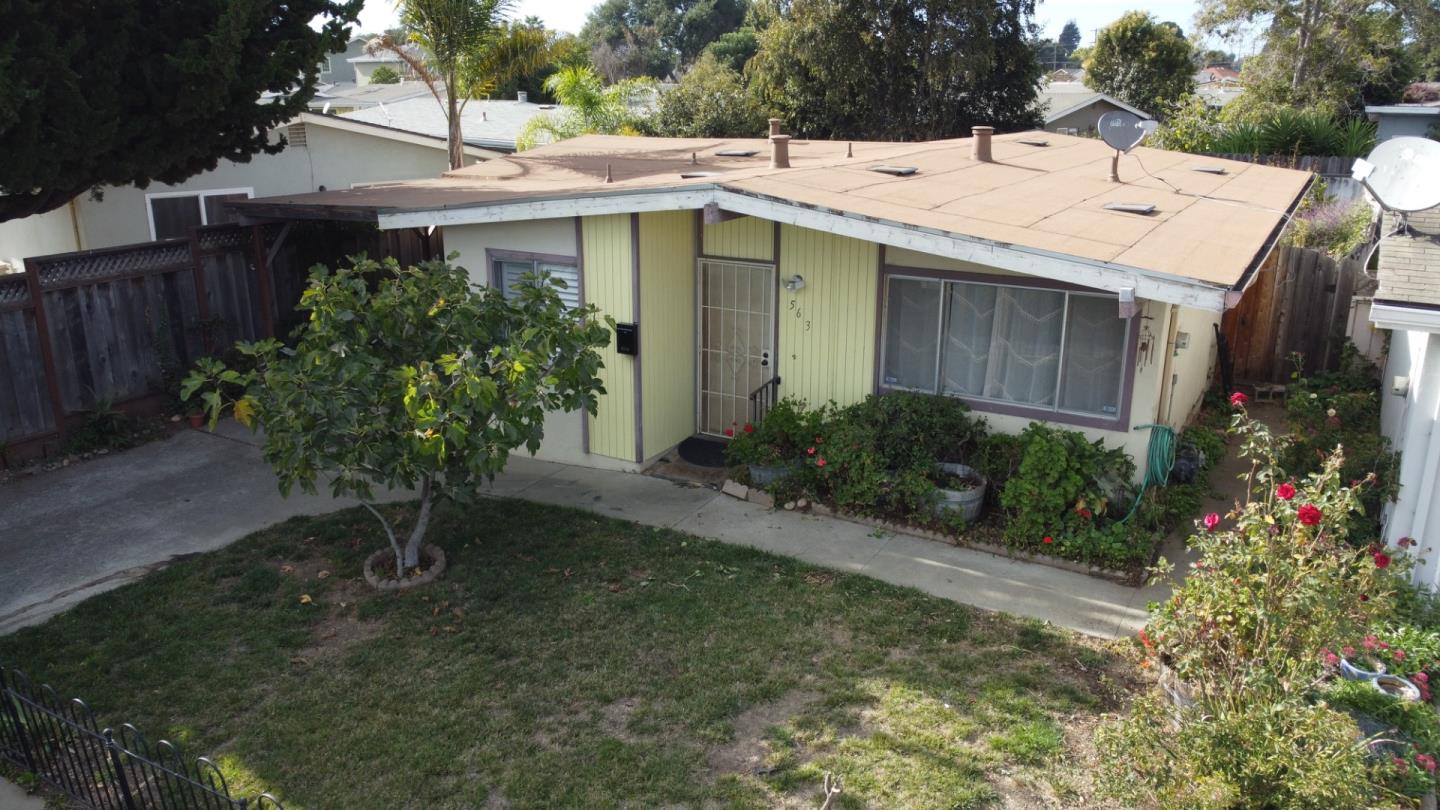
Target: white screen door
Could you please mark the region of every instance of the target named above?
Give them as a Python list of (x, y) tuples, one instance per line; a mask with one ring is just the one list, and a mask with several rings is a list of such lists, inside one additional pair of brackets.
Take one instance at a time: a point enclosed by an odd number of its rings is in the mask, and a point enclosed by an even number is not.
[(749, 395), (774, 375), (774, 334), (775, 270), (774, 266), (717, 261), (702, 261), (699, 266), (698, 281), (700, 291), (698, 320), (699, 374), (698, 419), (700, 433), (723, 436), (727, 429), (737, 430), (749, 420)]

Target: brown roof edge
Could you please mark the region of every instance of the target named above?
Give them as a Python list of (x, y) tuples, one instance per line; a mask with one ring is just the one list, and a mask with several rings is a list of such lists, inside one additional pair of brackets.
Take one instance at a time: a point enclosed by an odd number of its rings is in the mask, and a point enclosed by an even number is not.
[(247, 218), (259, 220), (316, 220), (377, 223), (380, 211), (393, 209), (377, 207), (283, 204), (265, 202), (263, 198), (255, 201), (245, 200), (225, 202), (225, 206)]
[(1230, 289), (1236, 292), (1243, 292), (1251, 282), (1258, 271), (1278, 245), (1279, 241), (1285, 230), (1291, 224), (1295, 211), (1314, 185), (1317, 178), (1312, 172), (1309, 180), (1305, 183), (1285, 211), (1285, 215), (1275, 226), (1262, 247), (1240, 277)]

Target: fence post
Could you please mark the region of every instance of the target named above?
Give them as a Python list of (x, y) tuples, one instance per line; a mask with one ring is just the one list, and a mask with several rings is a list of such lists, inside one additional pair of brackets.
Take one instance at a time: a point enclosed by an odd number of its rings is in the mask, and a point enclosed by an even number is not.
[(59, 387), (58, 376), (48, 324), (48, 319), (39, 275), (40, 265), (26, 268), (25, 274), (34, 314), (37, 335), (56, 431), (62, 437), (66, 434), (64, 402)]
[(105, 746), (116, 776), (116, 783), (123, 803), (126, 810), (138, 810), (128, 783), (119, 744), (115, 742), (111, 729), (107, 728), (102, 733), (105, 740)]
[(203, 355), (212, 353), (207, 324), (209, 319), (208, 296), (206, 288), (203, 256), (200, 245), (199, 235), (197, 229), (191, 229), (189, 235), (194, 285), (197, 304), (197, 324), (200, 330), (200, 337)]
[(10, 688), (2, 670), (0, 670), (0, 699), (16, 730), (19, 745), (28, 769), (33, 773), (39, 775), (40, 770), (36, 763), (30, 742)]
[(262, 312), (262, 322), (265, 338), (273, 338), (275, 334), (273, 307), (272, 281), (268, 265), (266, 249), (263, 234), (263, 225), (251, 225), (252, 235), (259, 296)]

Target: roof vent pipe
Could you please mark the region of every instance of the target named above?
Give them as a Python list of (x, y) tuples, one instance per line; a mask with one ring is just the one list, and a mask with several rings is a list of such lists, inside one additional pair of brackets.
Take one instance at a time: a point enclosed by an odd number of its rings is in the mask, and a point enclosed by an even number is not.
[(769, 130), (769, 136), (772, 137), (781, 134), (781, 119), (777, 118), (768, 118)]
[(790, 168), (788, 147), (791, 136), (780, 134), (775, 134), (769, 139), (772, 146), (770, 168)]
[(971, 159), (978, 162), (993, 162), (991, 146), (991, 138), (995, 128), (991, 126), (972, 126), (972, 150)]

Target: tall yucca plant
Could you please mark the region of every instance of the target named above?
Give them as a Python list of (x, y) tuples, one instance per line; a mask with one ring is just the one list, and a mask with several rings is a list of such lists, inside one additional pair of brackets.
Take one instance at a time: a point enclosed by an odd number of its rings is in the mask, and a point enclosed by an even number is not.
[(1377, 126), (1374, 122), (1358, 119), (1350, 119), (1340, 126), (1337, 136), (1337, 149), (1336, 154), (1346, 157), (1364, 157), (1374, 148), (1377, 138)]
[[(391, 51), (406, 63), (426, 85), (446, 114), (449, 164), (452, 169), (464, 166), (464, 145), (460, 118), (468, 99), (487, 94), (503, 82), (544, 67), (551, 59), (550, 37), (543, 29), (503, 25), (517, 0), (399, 0), (400, 17), (406, 38), (402, 39), (386, 35), (370, 42), (367, 51)], [(406, 46), (411, 42), (419, 46), (420, 53)]]

